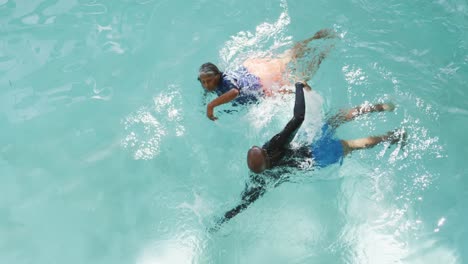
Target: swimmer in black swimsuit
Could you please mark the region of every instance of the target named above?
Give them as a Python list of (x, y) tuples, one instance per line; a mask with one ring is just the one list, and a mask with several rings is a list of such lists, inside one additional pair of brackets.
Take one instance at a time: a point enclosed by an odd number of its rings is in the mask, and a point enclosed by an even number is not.
[(293, 118), (289, 121), (283, 130), (272, 138), (261, 147), (255, 146), (248, 150), (247, 159), (247, 163), (250, 170), (256, 174), (251, 174), (251, 181), (242, 194), (242, 202), (237, 206), (225, 213), (223, 218), (218, 222), (218, 226), (232, 218), (246, 208), (264, 194), (268, 186), (276, 187), (283, 182), (287, 181), (287, 177), (281, 177), (282, 171), (269, 171), (275, 167), (284, 169), (291, 168), (299, 168), (300, 162), (307, 158), (313, 158), (315, 167), (324, 167), (338, 162), (345, 156), (354, 150), (368, 148), (372, 147), (383, 141), (387, 141), (394, 144), (406, 138), (406, 133), (402, 130), (395, 130), (383, 135), (352, 140), (341, 140), (334, 138), (332, 131), (344, 122), (351, 120), (360, 115), (366, 113), (386, 111), (392, 111), (395, 107), (391, 104), (381, 104), (361, 106), (352, 109), (346, 112), (340, 113), (329, 120), (322, 129), (322, 137), (310, 145), (292, 149), (290, 144), (304, 120), (305, 116), (305, 110), (304, 89), (310, 91), (311, 89), (307, 83), (296, 83), (294, 114)]

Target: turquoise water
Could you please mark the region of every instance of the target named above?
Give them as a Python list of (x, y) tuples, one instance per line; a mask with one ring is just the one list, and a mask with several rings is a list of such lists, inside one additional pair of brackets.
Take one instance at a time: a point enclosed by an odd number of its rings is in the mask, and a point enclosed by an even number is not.
[[(467, 146), (468, 96), (466, 81), (468, 74), (468, 4), (464, 1), (250, 1), (54, 0), (0, 0), (0, 255), (0, 263), (417, 263), (466, 263), (468, 242), (466, 202), (468, 198)], [(353, 153), (342, 165), (314, 171), (297, 172), (291, 181), (269, 191), (259, 200), (214, 234), (206, 231), (216, 218), (238, 203), (249, 174), (244, 159), (250, 145), (264, 143), (290, 119), (293, 96), (272, 98), (230, 114), (218, 110), (219, 121), (213, 122), (206, 118), (202, 91), (196, 80), (198, 65), (210, 60), (225, 68), (239, 63), (246, 54), (276, 54), (323, 28), (334, 28), (342, 37), (332, 42), (317, 42), (318, 47), (334, 47), (310, 82), (316, 91), (308, 99), (308, 123), (301, 135), (312, 135), (325, 113), (367, 102), (393, 101), (397, 106), (394, 112), (365, 116), (338, 129), (338, 137), (352, 138), (382, 133), (400, 126), (409, 132), (408, 144), (403, 148), (383, 145)]]

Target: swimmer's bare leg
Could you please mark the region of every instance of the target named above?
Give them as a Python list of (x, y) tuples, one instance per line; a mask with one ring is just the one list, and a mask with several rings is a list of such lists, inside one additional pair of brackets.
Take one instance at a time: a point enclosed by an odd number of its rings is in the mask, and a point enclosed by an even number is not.
[(393, 111), (395, 107), (393, 103), (384, 103), (380, 104), (365, 104), (358, 106), (346, 111), (341, 111), (337, 114), (329, 119), (327, 122), (335, 128), (344, 123), (352, 120), (361, 115), (369, 113), (387, 111)]
[[(304, 40), (296, 43), (291, 49), (287, 50), (282, 54), (277, 57), (282, 60), (285, 65), (292, 61), (294, 62), (301, 58), (310, 53), (311, 49), (308, 45), (312, 40), (319, 39), (323, 39), (336, 38), (337, 36), (335, 31), (331, 29), (322, 29), (314, 34), (314, 36)], [(316, 61), (310, 63), (310, 68), (314, 68), (314, 70), (310, 70), (307, 72), (315, 72), (323, 59), (329, 53), (330, 49), (328, 49), (320, 54), (316, 60)], [(307, 73), (300, 77), (311, 75)], [(296, 71), (293, 67), (292, 71)]]
[(407, 137), (407, 133), (402, 129), (398, 129), (391, 131), (387, 132), (387, 134), (378, 136), (373, 136), (365, 138), (350, 140), (341, 140), (344, 150), (344, 156), (355, 150), (370, 148), (382, 142), (388, 142), (391, 144), (395, 144), (401, 141), (403, 144)]
[(323, 39), (336, 38), (337, 36), (336, 32), (332, 29), (322, 29), (315, 33), (314, 36), (311, 37), (303, 41), (306, 44), (315, 39)]
[(322, 51), (317, 55), (319, 56), (314, 56), (310, 62), (306, 63), (306, 67), (304, 71), (303, 76), (307, 76), (304, 81), (309, 81), (311, 77), (313, 77), (316, 72), (319, 68), (319, 67), (322, 62), (333, 48), (334, 48), (334, 45), (329, 46), (326, 50)]
[(314, 34), (314, 36), (299, 42), (294, 45), (294, 46), (291, 50), (291, 59), (296, 60), (303, 57), (309, 50), (311, 49), (306, 46), (313, 40), (318, 39), (323, 39), (336, 38), (337, 36), (335, 31), (331, 29), (322, 29)]

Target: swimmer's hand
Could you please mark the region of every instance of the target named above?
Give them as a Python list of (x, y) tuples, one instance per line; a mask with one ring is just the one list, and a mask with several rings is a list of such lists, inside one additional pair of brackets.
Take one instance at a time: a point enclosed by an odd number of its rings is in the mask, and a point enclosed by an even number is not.
[(207, 105), (207, 117), (211, 120), (217, 120), (218, 118), (213, 115), (214, 108), (218, 106), (229, 102), (235, 99), (239, 94), (240, 93), (238, 88), (232, 88), (232, 89), (216, 98)]
[(211, 103), (210, 102), (207, 106), (207, 116), (210, 120), (214, 121), (218, 119), (218, 118), (214, 116), (213, 111), (214, 113), (214, 105), (213, 107)]
[(310, 92), (312, 89), (309, 84), (305, 81), (301, 81), (300, 84), (301, 82), (304, 86), (303, 89), (305, 89), (305, 90)]
[(280, 89), (277, 91), (281, 94), (294, 94), (294, 91), (293, 90), (285, 89)]

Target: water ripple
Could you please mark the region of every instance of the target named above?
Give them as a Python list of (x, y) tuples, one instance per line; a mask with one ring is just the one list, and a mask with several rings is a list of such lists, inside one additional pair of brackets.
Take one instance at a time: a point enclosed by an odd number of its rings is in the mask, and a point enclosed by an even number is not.
[(151, 159), (159, 155), (163, 139), (169, 135), (174, 135), (178, 137), (185, 135), (185, 128), (182, 124), (183, 119), (183, 114), (181, 102), (181, 95), (177, 90), (177, 86), (171, 85), (167, 91), (159, 93), (154, 99), (154, 107), (143, 107), (134, 113), (125, 118), (122, 122), (128, 134), (122, 141), (123, 148), (131, 149), (134, 153), (133, 155), (135, 159)]

